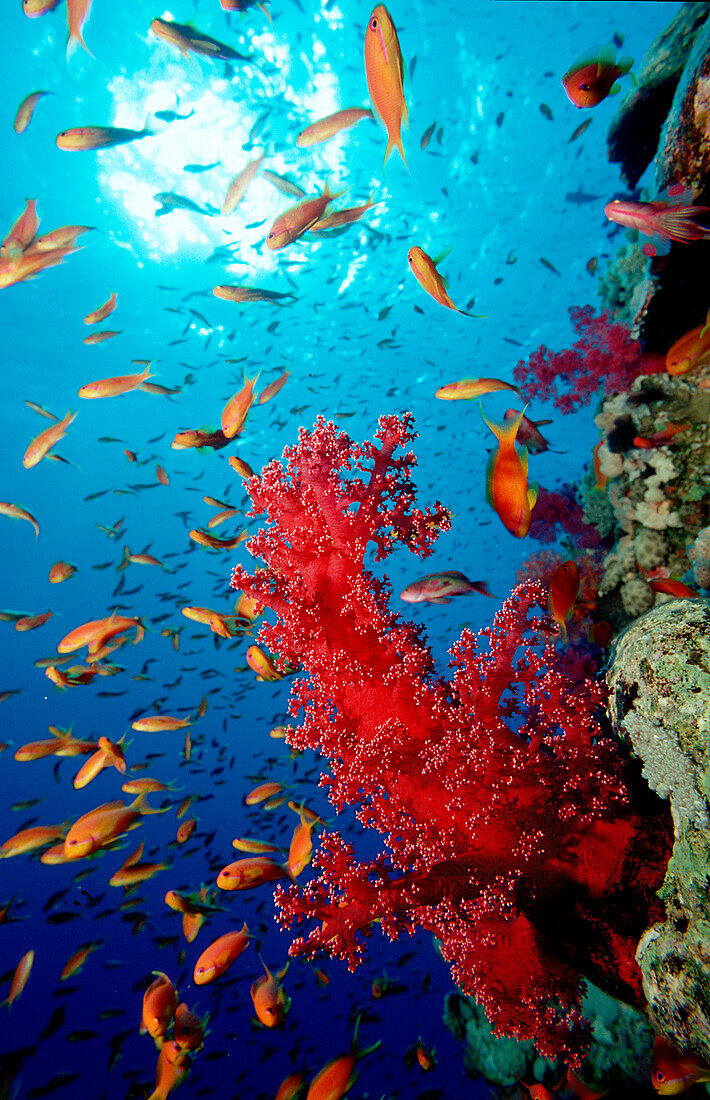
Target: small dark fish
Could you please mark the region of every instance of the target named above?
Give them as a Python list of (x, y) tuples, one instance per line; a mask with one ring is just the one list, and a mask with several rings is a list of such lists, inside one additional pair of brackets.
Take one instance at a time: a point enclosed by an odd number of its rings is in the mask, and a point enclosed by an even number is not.
[(197, 174), (205, 172), (219, 166), (221, 162), (214, 162), (209, 164), (198, 164), (192, 163), (184, 166), (182, 170), (193, 174)]
[(587, 118), (575, 128), (568, 140), (568, 144), (579, 138), (587, 129), (592, 124), (593, 118)]
[(423, 151), (427, 147), (432, 137), (437, 124), (435, 120), (424, 132), (420, 140), (420, 147)]
[(539, 104), (539, 109), (544, 118), (548, 120), (553, 121), (553, 114), (551, 109), (547, 103), (543, 102)]
[(585, 266), (587, 271), (590, 275), (594, 275), (598, 264), (598, 260), (596, 256), (592, 256), (587, 262)]
[(33, 807), (37, 805), (42, 801), (40, 797), (36, 799), (29, 799), (16, 802), (10, 805), (11, 811), (22, 811)]
[(564, 201), (575, 204), (581, 204), (600, 200), (601, 196), (593, 194), (587, 193), (581, 190), (566, 193)]
[(86, 1041), (98, 1037), (99, 1033), (90, 1029), (78, 1029), (67, 1035), (67, 1040), (70, 1042), (75, 1042)]
[(154, 195), (153, 199), (161, 204), (155, 211), (155, 217), (164, 215), (176, 210), (184, 210), (209, 216), (213, 216), (216, 211), (214, 208), (202, 207), (185, 196), (180, 195), (172, 192), (162, 192)]
[(500, 112), (496, 117), (495, 122), (496, 126), (499, 128), (501, 127), (504, 120), (504, 112)]
[(175, 121), (188, 119), (194, 115), (194, 110), (192, 110), (188, 113), (183, 115), (171, 110), (162, 110), (160, 111), (153, 112), (155, 118), (165, 122), (170, 123)]
[(248, 141), (250, 144), (254, 142), (261, 132), (271, 113), (272, 108), (268, 108), (260, 114), (252, 126), (248, 136)]
[(540, 261), (542, 265), (555, 274), (560, 276), (560, 273), (554, 266), (550, 261), (543, 257), (540, 257)]
[(40, 1041), (50, 1037), (60, 1029), (66, 1020), (66, 1009), (63, 1005), (59, 1005), (53, 1011), (49, 1020), (42, 1031), (39, 1036)]
[(409, 63), (409, 75), (410, 79), (413, 79), (416, 68), (417, 62), (417, 55), (414, 55)]
[(269, 170), (262, 170), (262, 177), (274, 187), (283, 194), (294, 197), (299, 198), (303, 197), (306, 193), (299, 185), (287, 177), (278, 174)]
[(26, 1094), (28, 1100), (34, 1100), (39, 1097), (45, 1096), (51, 1092), (72, 1082), (80, 1075), (80, 1071), (63, 1071), (54, 1075), (45, 1085), (36, 1087), (29, 1090)]
[(47, 918), (47, 923), (52, 924), (64, 924), (77, 919), (81, 914), (75, 911), (68, 910), (66, 911), (61, 911), (51, 914)]

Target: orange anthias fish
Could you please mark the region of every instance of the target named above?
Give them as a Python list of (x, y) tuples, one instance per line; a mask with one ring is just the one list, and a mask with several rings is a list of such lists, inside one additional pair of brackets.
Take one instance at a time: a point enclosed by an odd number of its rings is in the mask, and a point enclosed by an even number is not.
[(652, 238), (642, 246), (642, 254), (651, 257), (668, 255), (671, 241), (686, 243), (710, 238), (710, 228), (698, 225), (695, 220), (696, 216), (709, 212), (710, 206), (693, 206), (694, 192), (679, 182), (671, 186), (654, 200), (647, 203), (624, 200), (614, 200), (605, 206), (605, 215), (610, 220), (633, 229)]
[(268, 858), (261, 856), (255, 856), (238, 860), (226, 866), (219, 872), (216, 882), (219, 888), (226, 891), (253, 889), (264, 883), (276, 881), (283, 878), (293, 881), (293, 877), (287, 868)]
[(57, 653), (64, 654), (71, 653), (87, 645), (90, 652), (97, 651), (103, 647), (107, 641), (117, 635), (133, 628), (137, 629), (136, 642), (142, 635), (143, 627), (138, 619), (121, 616), (115, 614), (102, 619), (89, 621), (74, 629), (57, 644)]
[(262, 1025), (268, 1028), (277, 1028), (282, 1026), (290, 1006), (290, 999), (280, 983), (288, 970), (289, 963), (274, 975), (261, 960), (266, 974), (256, 980), (251, 987), (251, 995), (257, 1018)]
[(409, 603), (429, 602), (436, 604), (448, 604), (452, 597), (469, 593), (474, 591), (487, 596), (491, 596), (484, 581), (471, 581), (461, 572), (453, 570), (429, 575), (407, 585), (400, 594), (400, 599)]
[(436, 258), (431, 258), (420, 246), (413, 246), (408, 253), (408, 263), (416, 279), (427, 293), (438, 303), (463, 315), (471, 317), (478, 317), (483, 316), (472, 314), (455, 306), (448, 293), (448, 281), (437, 271), (437, 265), (451, 252), (450, 248)]
[(351, 127), (364, 118), (374, 119), (371, 109), (357, 108), (348, 108), (336, 112), (313, 123), (300, 132), (296, 140), (296, 145), (301, 148), (325, 142), (329, 140), (343, 130)]
[(24, 988), (30, 975), (34, 960), (34, 950), (31, 949), (23, 956), (17, 965), (14, 972), (9, 993), (2, 1005), (11, 1006), (20, 995)]
[(118, 801), (106, 803), (83, 815), (72, 825), (64, 840), (64, 848), (65, 858), (69, 860), (81, 859), (107, 846), (128, 830), (135, 827), (137, 818), (145, 814), (152, 814), (164, 812), (149, 807), (146, 802), (146, 793), (140, 793), (134, 801), (128, 804)]
[(77, 567), (65, 561), (57, 561), (51, 567), (48, 578), (50, 583), (55, 584), (60, 583), (68, 579), (77, 571)]
[(629, 72), (635, 60), (630, 57), (622, 57), (617, 60), (615, 47), (610, 45), (584, 53), (570, 68), (561, 79), (569, 100), (578, 108), (592, 108), (602, 102), (607, 96), (618, 94), (620, 86), (617, 82), (618, 78), (628, 74), (636, 84), (635, 77)]
[(181, 719), (168, 715), (152, 715), (134, 721), (130, 726), (135, 730), (142, 732), (166, 732), (189, 727), (192, 723), (190, 719)]
[(353, 1085), (357, 1076), (353, 1072), (357, 1063), (380, 1046), (381, 1040), (366, 1048), (358, 1048), (357, 1039), (360, 1017), (358, 1017), (349, 1053), (331, 1060), (322, 1068), (313, 1080), (309, 1089), (306, 1100), (341, 1100)]
[(64, 837), (66, 833), (66, 826), (58, 825), (54, 826), (34, 826), (22, 830), (6, 840), (0, 847), (0, 858), (8, 858), (34, 851), (59, 839)]
[(178, 1004), (178, 997), (176, 989), (168, 976), (164, 972), (155, 971), (156, 977), (144, 993), (142, 1013), (141, 1031), (147, 1032), (153, 1039), (158, 1049), (162, 1046), (163, 1040), (172, 1020)]
[(43, 90), (39, 90), (28, 95), (23, 99), (18, 108), (14, 122), (14, 129), (17, 134), (21, 134), (26, 130), (30, 123), (39, 100), (44, 96), (52, 93)]
[(172, 1039), (162, 1045), (158, 1058), (156, 1070), (155, 1088), (147, 1100), (166, 1100), (170, 1093), (182, 1083), (189, 1072), (190, 1064), (190, 1054), (188, 1050), (183, 1050), (176, 1040)]
[(665, 363), (667, 372), (672, 375), (684, 374), (710, 361), (710, 310), (703, 324), (691, 330), (673, 344), (667, 353)]
[(322, 218), (328, 205), (343, 192), (331, 193), (327, 183), (320, 196), (305, 199), (287, 210), (276, 218), (266, 238), (267, 247), (272, 250), (278, 250), (292, 243), (303, 235)]
[(581, 577), (579, 566), (573, 561), (565, 561), (556, 568), (549, 582), (549, 604), (552, 617), (559, 626), (562, 634), (563, 641), (567, 642), (567, 622), (573, 611), (579, 592)]
[(489, 458), (486, 474), (486, 487), (487, 499), (511, 534), (519, 538), (525, 537), (530, 529), (533, 508), (537, 498), (537, 485), (528, 486), (527, 470), (528, 466), (528, 449), (516, 445), (517, 432), (523, 413), (502, 424), (488, 421), (481, 412), (483, 420), (497, 438), (499, 445)]
[(30, 248), (34, 242), (39, 224), (39, 220), (36, 210), (36, 199), (26, 199), (26, 208), (12, 226), (9, 233), (3, 240), (0, 250), (0, 258), (5, 259), (19, 259), (23, 252)]
[(246, 659), (248, 664), (257, 674), (257, 680), (270, 682), (280, 680), (284, 678), (285, 673), (281, 673), (276, 667), (275, 660), (256, 644), (248, 647), (246, 654)]
[(252, 789), (245, 797), (245, 804), (249, 806), (256, 805), (270, 798), (283, 790), (282, 783), (275, 781), (267, 781)]
[(248, 414), (255, 401), (253, 390), (254, 386), (258, 379), (260, 372), (251, 379), (244, 375), (244, 384), (241, 390), (231, 398), (223, 410), (221, 417), (221, 428), (225, 436), (230, 440), (242, 431)]
[(64, 419), (46, 429), (33, 439), (29, 445), (23, 457), (23, 466), (27, 469), (31, 468), (38, 464), (49, 452), (66, 434), (66, 430), (76, 417), (77, 413), (72, 413), (68, 411)]
[[(503, 390), (509, 390), (519, 395), (517, 387), (502, 380), (493, 378), (478, 378), (474, 379), (463, 379), (440, 387), (435, 394), (436, 398), (442, 400), (472, 400), (482, 395)], [(519, 415), (515, 411), (515, 416)]]
[(36, 18), (54, 10), (60, 2), (60, 0), (22, 0), (22, 6), (24, 14), (30, 18)]
[(104, 320), (115, 310), (117, 303), (117, 292), (112, 292), (108, 300), (102, 305), (85, 316), (84, 321), (86, 325), (92, 325)]
[(353, 207), (337, 210), (321, 219), (308, 231), (314, 234), (326, 233), (333, 230), (340, 229), (359, 220), (369, 210), (378, 204), (369, 198), (366, 203)]
[(99, 947), (105, 941), (97, 940), (86, 945), (71, 955), (65, 964), (60, 975), (60, 981), (64, 981), (78, 973), (91, 953)]
[(110, 397), (120, 395), (139, 388), (146, 379), (152, 377), (148, 366), (141, 373), (137, 374), (118, 376), (97, 380), (81, 387), (78, 392), (79, 396), (85, 399), (93, 399)]
[(654, 433), (649, 437), (635, 436), (633, 441), (634, 446), (644, 449), (650, 449), (656, 447), (663, 446), (671, 443), (675, 435), (681, 432), (688, 430), (691, 426), (689, 422), (677, 424), (667, 423), (664, 428)]
[(117, 146), (152, 135), (153, 131), (145, 127), (141, 130), (108, 126), (85, 126), (71, 128), (61, 132), (57, 135), (56, 144), (62, 151), (89, 151)]
[(287, 1076), (281, 1083), (275, 1097), (275, 1100), (297, 1100), (298, 1097), (302, 1097), (306, 1078), (304, 1073), (297, 1072)]
[(8, 502), (0, 502), (0, 515), (4, 515), (9, 518), (24, 520), (31, 524), (35, 532), (35, 538), (39, 537), (40, 530), (38, 522), (34, 516), (20, 506), (16, 504)]
[(204, 1039), (209, 1018), (209, 1013), (202, 1018), (188, 1009), (186, 1003), (180, 1003), (176, 1009), (173, 1024), (174, 1041), (182, 1051), (196, 1051), (201, 1049), (204, 1044)]
[(670, 595), (679, 598), (701, 598), (700, 593), (680, 581), (669, 578), (655, 578), (648, 581), (650, 587), (656, 592)]
[(311, 835), (315, 823), (307, 818), (305, 811), (300, 810), (300, 823), (295, 828), (290, 843), (287, 863), (287, 867), (294, 880), (311, 862), (313, 850)]
[(231, 181), (219, 212), (224, 216), (233, 212), (245, 196), (251, 184), (257, 176), (260, 168), (266, 156), (262, 156), (248, 163)]
[(396, 29), (385, 5), (379, 4), (372, 11), (367, 27), (365, 39), (365, 68), (368, 87), (375, 112), (387, 130), (388, 139), (384, 159), (385, 166), (392, 149), (397, 148), (406, 166), (407, 164), (402, 144), (401, 131), (402, 124), (408, 125), (408, 112), (403, 89), (403, 61)]
[(660, 1095), (680, 1095), (697, 1082), (710, 1082), (710, 1068), (691, 1055), (681, 1053), (659, 1035), (655, 1042), (652, 1058), (651, 1084)]
[(245, 921), (241, 930), (225, 934), (216, 939), (205, 949), (196, 962), (193, 975), (195, 984), (200, 985), (208, 984), (220, 977), (228, 970), (236, 959), (245, 949), (251, 936)]

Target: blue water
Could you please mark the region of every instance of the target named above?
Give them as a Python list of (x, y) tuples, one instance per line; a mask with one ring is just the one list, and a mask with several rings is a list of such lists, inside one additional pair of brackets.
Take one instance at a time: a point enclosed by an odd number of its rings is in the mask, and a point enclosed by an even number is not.
[[(289, 683), (259, 684), (244, 666), (247, 640), (223, 641), (179, 614), (186, 604), (230, 610), (229, 567), (248, 553), (205, 551), (187, 537), (213, 515), (202, 494), (247, 505), (224, 452), (174, 451), (169, 444), (178, 430), (218, 426), (221, 408), (247, 375), (260, 373), (259, 388), (289, 368), (290, 382), (270, 404), (254, 408), (236, 452), (258, 470), (319, 414), (334, 416), (355, 440), (371, 437), (380, 413), (413, 410), (419, 431), (417, 481), (423, 506), (440, 497), (456, 516), (425, 568), (402, 549), (386, 563), (395, 591), (425, 572), (451, 567), (488, 582), (499, 601), (511, 591), (520, 562), (537, 548), (508, 534), (485, 502), (484, 471), (489, 438), (476, 406), (435, 401), (436, 387), (465, 376), (503, 376), (540, 344), (564, 348), (571, 338), (567, 307), (597, 300), (587, 260), (612, 256), (623, 238), (603, 217), (603, 204), (624, 190), (603, 141), (615, 101), (600, 104), (584, 137), (568, 142), (583, 117), (564, 96), (560, 75), (584, 49), (622, 35), (625, 51), (639, 58), (679, 4), (412, 2), (390, 6), (412, 77), (406, 90), (411, 126), (404, 139), (411, 175), (395, 152), (382, 176), (383, 131), (367, 121), (328, 144), (297, 150), (295, 136), (310, 122), (343, 106), (368, 105), (362, 45), (370, 8), (358, 3), (272, 0), (273, 29), (259, 10), (228, 18), (215, 0), (177, 0), (166, 10), (141, 0), (120, 4), (97, 0), (84, 36), (94, 58), (80, 50), (66, 63), (64, 4), (41, 19), (28, 20), (15, 0), (3, 10), (4, 88), (0, 148), (4, 180), (0, 208), (4, 236), (30, 196), (37, 199), (42, 233), (67, 223), (94, 226), (63, 265), (1, 292), (3, 499), (21, 504), (41, 523), (38, 541), (27, 524), (3, 518), (2, 608), (55, 615), (39, 630), (21, 633), (2, 622), (3, 690), (20, 689), (2, 705), (0, 840), (27, 824), (69, 821), (122, 793), (115, 770), (76, 792), (71, 780), (83, 758), (15, 762), (14, 749), (60, 725), (85, 738), (130, 736), (129, 764), (152, 758), (148, 772), (194, 796), (199, 830), (184, 852), (174, 848), (175, 812), (146, 819), (121, 850), (80, 864), (48, 867), (25, 855), (0, 864), (0, 903), (13, 896), (16, 921), (0, 927), (0, 972), (10, 972), (29, 947), (37, 954), (28, 985), (0, 1027), (0, 1053), (28, 1048), (11, 1087), (30, 1097), (60, 1072), (79, 1076), (51, 1093), (59, 1100), (149, 1094), (155, 1063), (153, 1044), (138, 1034), (142, 993), (153, 969), (169, 972), (189, 1006), (210, 1014), (210, 1034), (179, 1096), (271, 1097), (291, 1068), (314, 1071), (349, 1045), (356, 1011), (368, 1010), (360, 1038), (383, 1045), (362, 1063), (352, 1097), (485, 1096), (488, 1088), (467, 1079), (460, 1050), (440, 1019), (451, 979), (427, 935), (390, 945), (374, 934), (369, 960), (352, 976), (339, 961), (321, 961), (331, 983), (321, 990), (308, 963), (294, 959), (284, 983), (293, 1001), (283, 1033), (253, 1028), (249, 986), (262, 970), (252, 945), (220, 982), (197, 990), (190, 982), (194, 960), (210, 939), (248, 920), (270, 968), (284, 965), (291, 936), (275, 927), (270, 888), (230, 897), (193, 944), (156, 945), (156, 937), (180, 936), (180, 918), (162, 902), (166, 889), (197, 889), (233, 858), (232, 836), (265, 836), (287, 844), (297, 818), (287, 809), (247, 811), (242, 796), (261, 778), (293, 783), (292, 793), (329, 816), (312, 752), (295, 763), (267, 731), (285, 719)], [(292, 202), (260, 178), (228, 219), (178, 211), (156, 218), (154, 193), (170, 191), (218, 208), (232, 176), (263, 150), (268, 169), (295, 177), (307, 193), (348, 188), (343, 203), (379, 202), (362, 224), (331, 240), (301, 242), (274, 254), (262, 243), (269, 224)], [(32, 662), (51, 655), (69, 629), (118, 607), (149, 625), (144, 642), (116, 654), (125, 672), (59, 693)], [(531, 415), (555, 417), (547, 435), (556, 451), (535, 458), (534, 477), (548, 489), (580, 478), (596, 438), (589, 408), (567, 418), (538, 405)], [(96, 152), (60, 152), (53, 139), (60, 130), (87, 124), (140, 127), (156, 109), (196, 113), (128, 146)], [(186, 58), (148, 32), (152, 18), (169, 13), (254, 56), (253, 66)], [(474, 595), (443, 606), (406, 608), (426, 629), (441, 663), (464, 623), (485, 626), (497, 604)], [(443, 266), (454, 302), (486, 319), (463, 318), (428, 299), (409, 273), (405, 254), (414, 243), (434, 254), (455, 246)], [(172, 398), (138, 392), (89, 403), (76, 390), (93, 379), (134, 372), (131, 359), (153, 360), (154, 381), (182, 391)], [(150, 858), (171, 858), (172, 868), (139, 888), (136, 911), (118, 911), (124, 893), (107, 880), (141, 839)], [(25, 447), (47, 425), (25, 401), (79, 415), (56, 450), (67, 461), (22, 468)], [(209, 710), (193, 732), (193, 762), (182, 759), (182, 733), (148, 734), (129, 731), (133, 712), (188, 714), (208, 691)], [(212, 297), (214, 284), (240, 282), (298, 295), (294, 304), (238, 306)], [(117, 291), (119, 307), (101, 328), (120, 329), (119, 337), (88, 347), (83, 317)], [(404, 1064), (404, 1052), (420, 1037), (436, 1050), (438, 1065), (430, 1075)], [(11, 123), (24, 95), (48, 89), (26, 134), (16, 136)], [(60, 985), (61, 966), (79, 945), (103, 939), (78, 976)], [(385, 970), (407, 988), (374, 1002), (370, 984)], [(124, 548), (157, 556), (167, 568), (134, 564), (116, 573)], [(60, 558), (79, 567), (69, 582), (50, 586), (48, 570)], [(67, 1019), (51, 1039), (38, 1037), (59, 1005)], [(209, 260), (214, 250), (234, 242), (232, 267)], [(111, 1040), (127, 1031), (120, 1060), (108, 1071)], [(577, 188), (600, 197), (581, 206), (564, 201)], [(420, 151), (420, 137), (433, 121), (443, 132)], [(486, 410), (499, 417), (510, 402), (494, 394)], [(182, 627), (178, 653), (160, 630)], [(169, 472), (169, 486), (155, 483), (156, 462)], [(184, 164), (219, 164), (203, 173), (184, 172)], [(345, 835), (359, 835), (345, 815), (336, 824)], [(66, 1037), (81, 1028), (98, 1033), (80, 1042)], [(14, 812), (9, 805), (34, 798), (38, 805)], [(147, 914), (145, 927), (133, 933), (136, 912)], [(240, 517), (214, 533), (236, 534)], [(66, 923), (46, 922), (56, 912), (72, 915)], [(118, 538), (100, 531), (122, 520)]]

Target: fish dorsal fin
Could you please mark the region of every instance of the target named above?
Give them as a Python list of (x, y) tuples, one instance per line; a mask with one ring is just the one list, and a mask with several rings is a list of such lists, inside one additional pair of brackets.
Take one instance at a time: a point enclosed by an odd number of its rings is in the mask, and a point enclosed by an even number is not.
[(595, 65), (597, 66), (597, 76), (599, 76), (601, 66), (616, 63), (616, 51), (614, 46), (610, 44), (602, 47), (597, 46), (589, 48), (576, 59), (568, 68), (562, 80), (566, 80), (571, 77), (579, 70)]

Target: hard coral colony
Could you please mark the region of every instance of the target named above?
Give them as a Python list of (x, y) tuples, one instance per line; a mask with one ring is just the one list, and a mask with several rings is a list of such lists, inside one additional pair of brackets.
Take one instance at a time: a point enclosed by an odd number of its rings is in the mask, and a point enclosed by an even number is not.
[(596, 719), (603, 692), (595, 682), (571, 683), (555, 667), (544, 585), (532, 581), (518, 587), (486, 631), (488, 653), (467, 630), (452, 649), (453, 679), (439, 678), (420, 631), (388, 610), (389, 586), (363, 568), (368, 544), (374, 543), (376, 560), (386, 558), (398, 540), (423, 557), (431, 552), (436, 527), (449, 527), (442, 505), (422, 511), (414, 507), (413, 454), (395, 455), (414, 438), (411, 417), (381, 417), (375, 444), (356, 445), (321, 417), (311, 433), (301, 429), (298, 443), (247, 483), (255, 514), (265, 514), (270, 523), (249, 542), (249, 550), (267, 565), (253, 577), (237, 565), (231, 583), (274, 611), (278, 620), (262, 627), (259, 641), (307, 674), (294, 685), (290, 710), (303, 724), (289, 735), (295, 749), (315, 748), (326, 756), (332, 772), (325, 781), (334, 806), (357, 805), (360, 822), (384, 835), (385, 851), (372, 860), (357, 864), (352, 846), (335, 833), (325, 834), (314, 862), (321, 874), (304, 888), (278, 891), (282, 923), (316, 920), (319, 925), (291, 945), (293, 954), (313, 954), (320, 949), (358, 965), (375, 922), (390, 939), (422, 927), (437, 936), (456, 982), (479, 1001), (499, 1032), (532, 1039), (544, 1054), (578, 1060), (589, 1037), (580, 1012), (582, 974), (628, 1000), (641, 1001), (640, 977), (633, 958), (639, 935), (659, 905), (655, 898), (669, 853), (668, 821), (663, 813), (641, 816), (621, 758)]

